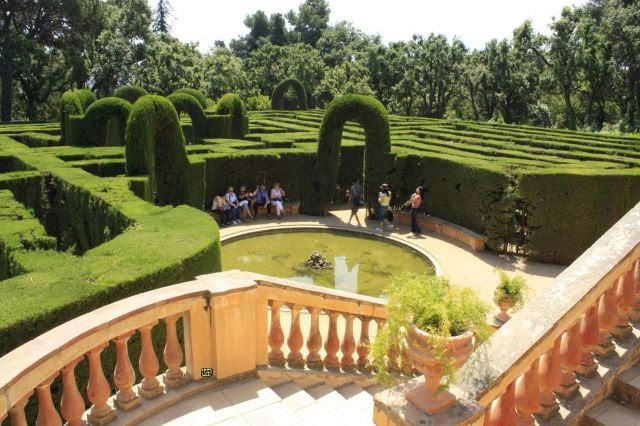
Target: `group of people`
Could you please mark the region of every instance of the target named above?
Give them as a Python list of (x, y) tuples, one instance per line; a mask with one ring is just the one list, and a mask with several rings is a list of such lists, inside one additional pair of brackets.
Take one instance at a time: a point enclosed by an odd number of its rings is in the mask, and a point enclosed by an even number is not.
[[(388, 184), (384, 183), (380, 186), (377, 198), (378, 206), (377, 217), (380, 225), (375, 229), (378, 231), (384, 231), (385, 227), (394, 228), (388, 218), (392, 194)], [(349, 203), (351, 207), (351, 215), (348, 221), (348, 225), (355, 218), (358, 227), (362, 227), (358, 214), (358, 210), (365, 205), (363, 188), (358, 177), (352, 181), (352, 184), (348, 191)], [(404, 206), (411, 207), (411, 231), (414, 236), (420, 236), (422, 232), (417, 222), (417, 216), (423, 202), (425, 190), (423, 186), (418, 186), (408, 201), (404, 203)]]
[(275, 208), (277, 219), (284, 215), (284, 207), (285, 191), (281, 187), (279, 182), (275, 182), (272, 189), (269, 192), (264, 184), (257, 186), (254, 192), (248, 191), (245, 186), (241, 186), (238, 194), (235, 194), (234, 187), (229, 186), (224, 194), (216, 195), (213, 200), (211, 210), (217, 213), (220, 219), (220, 225), (224, 227), (234, 225), (248, 220), (249, 219), (257, 219), (258, 209), (266, 206), (268, 219), (272, 219), (272, 208)]

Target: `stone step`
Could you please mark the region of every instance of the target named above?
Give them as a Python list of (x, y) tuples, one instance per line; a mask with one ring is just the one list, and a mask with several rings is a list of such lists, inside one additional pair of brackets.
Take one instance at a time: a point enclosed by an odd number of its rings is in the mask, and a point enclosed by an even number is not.
[(346, 400), (349, 410), (345, 414), (345, 419), (348, 424), (358, 425), (362, 424), (373, 425), (373, 396), (355, 383), (351, 383), (340, 387), (336, 389)]
[(584, 424), (591, 426), (640, 426), (640, 409), (632, 406), (625, 406), (610, 399), (608, 399), (603, 401), (591, 410), (590, 410), (585, 419)]
[(640, 366), (635, 366), (635, 367), (621, 374), (617, 379), (614, 385), (613, 398), (621, 402), (625, 405), (632, 405), (640, 409)]

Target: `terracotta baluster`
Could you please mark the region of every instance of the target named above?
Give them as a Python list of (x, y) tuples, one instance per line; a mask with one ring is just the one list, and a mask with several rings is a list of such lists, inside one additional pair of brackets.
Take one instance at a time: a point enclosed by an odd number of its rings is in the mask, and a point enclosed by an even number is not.
[(593, 351), (598, 345), (600, 338), (598, 315), (598, 302), (582, 315), (580, 323), (580, 331), (582, 355), (580, 364), (575, 371), (579, 374), (585, 376), (591, 376), (597, 369), (598, 365), (595, 361)]
[(85, 403), (78, 389), (75, 374), (75, 369), (77, 364), (84, 359), (84, 357), (80, 357), (62, 368), (62, 377), (63, 393), (60, 405), (60, 410), (63, 417), (66, 421), (68, 426), (79, 426), (83, 425), (82, 416), (85, 410)]
[(25, 407), (28, 402), (29, 398), (33, 395), (33, 391), (32, 391), (17, 402), (8, 410), (11, 426), (27, 426), (25, 411)]
[(369, 346), (370, 342), (369, 337), (369, 329), (371, 318), (367, 317), (361, 317), (361, 330), (358, 344), (357, 349), (358, 356), (357, 365), (358, 370), (362, 372), (370, 372), (370, 367), (368, 363)]
[(310, 333), (309, 334), (306, 345), (309, 353), (308, 352), (306, 363), (308, 368), (313, 369), (323, 369), (324, 365), (319, 352), (322, 347), (322, 337), (319, 328), (319, 322), (320, 308), (309, 308), (311, 315)]
[(188, 380), (188, 376), (186, 376), (181, 368), (180, 368), (184, 358), (184, 354), (177, 336), (177, 321), (182, 317), (181, 313), (164, 318), (166, 329), (166, 341), (163, 354), (165, 364), (168, 368), (164, 375), (164, 384), (170, 388), (175, 389), (184, 385)]
[(546, 353), (541, 356), (538, 370), (539, 376), (540, 400), (540, 407), (537, 412), (543, 419), (548, 420), (559, 412), (559, 407), (558, 402), (553, 391), (561, 384), (561, 371), (559, 351), (560, 351), (560, 336), (555, 341), (553, 348), (549, 349)]
[(600, 296), (598, 306), (598, 319), (600, 331), (600, 337), (598, 345), (594, 350), (594, 354), (602, 356), (606, 356), (612, 353), (615, 347), (613, 343), (611, 334), (615, 329), (617, 325), (617, 300), (616, 295), (617, 285), (615, 282), (611, 287)]
[(640, 259), (634, 262), (633, 271), (633, 277), (635, 289), (636, 288), (634, 309), (629, 312), (629, 317), (634, 321), (640, 321)]
[(287, 344), (289, 348), (289, 354), (287, 358), (287, 363), (289, 367), (296, 368), (303, 368), (305, 363), (302, 355), (300, 351), (303, 345), (304, 341), (300, 325), (300, 314), (301, 306), (293, 304), (290, 306), (291, 312), (291, 322), (289, 336), (287, 340)]
[(353, 356), (356, 348), (356, 344), (353, 331), (353, 321), (355, 316), (351, 314), (344, 314), (345, 320), (345, 329), (342, 342), (341, 349), (342, 354), (341, 363), (342, 369), (345, 371), (355, 371), (356, 365)]
[(268, 356), (269, 364), (275, 366), (284, 367), (285, 363), (284, 355), (281, 348), (284, 343), (284, 335), (280, 321), (280, 310), (284, 302), (273, 300), (271, 303), (271, 321), (268, 341), (270, 349)]
[(329, 318), (329, 324), (328, 335), (324, 347), (326, 354), (324, 361), (325, 367), (329, 370), (340, 370), (340, 365), (339, 360), (336, 354), (340, 348), (340, 342), (337, 330), (337, 324), (338, 312), (328, 312)]
[(141, 336), (141, 352), (139, 360), (139, 370), (143, 378), (142, 382), (138, 389), (139, 394), (146, 399), (152, 399), (164, 394), (164, 386), (160, 384), (156, 376), (159, 369), (159, 362), (156, 354), (154, 348), (151, 335), (151, 331), (157, 322), (145, 325), (139, 329)]
[(62, 426), (62, 421), (53, 403), (50, 389), (50, 385), (58, 376), (60, 372), (56, 372), (46, 380), (37, 386), (36, 390), (38, 399), (38, 413), (36, 422), (36, 426)]
[(524, 374), (517, 379), (515, 393), (517, 412), (517, 426), (531, 426), (535, 424), (535, 419), (533, 415), (540, 407), (540, 394), (538, 373), (539, 361), (535, 360), (530, 369)]
[(579, 384), (576, 379), (574, 372), (581, 364), (582, 354), (580, 343), (581, 342), (580, 333), (580, 320), (577, 323), (564, 333), (561, 338), (560, 356), (562, 369), (561, 381), (560, 385), (556, 390), (556, 395), (568, 398), (574, 395), (579, 390)]
[(128, 411), (136, 407), (141, 403), (141, 399), (133, 389), (136, 379), (136, 375), (130, 361), (127, 343), (129, 339), (136, 331), (132, 331), (114, 339), (116, 347), (116, 364), (114, 372), (114, 382), (118, 390), (116, 394), (115, 403), (120, 410)]
[(489, 421), (484, 423), (485, 426), (508, 426), (515, 425), (517, 420), (515, 405), (515, 383), (511, 383), (502, 395), (493, 402), (489, 411)]
[(93, 403), (88, 418), (90, 423), (99, 424), (105, 424), (116, 418), (116, 411), (109, 405), (108, 400), (110, 396), (111, 390), (110, 386), (104, 374), (101, 362), (100, 355), (103, 350), (108, 347), (109, 343), (107, 342), (89, 351), (87, 354), (89, 366), (89, 379), (87, 387), (87, 393), (88, 399)]
[(613, 333), (614, 337), (622, 340), (631, 334), (632, 328), (629, 322), (628, 314), (633, 309), (635, 302), (635, 285), (633, 277), (634, 270), (630, 269), (623, 274), (619, 279), (616, 293), (618, 305), (618, 319), (616, 327)]

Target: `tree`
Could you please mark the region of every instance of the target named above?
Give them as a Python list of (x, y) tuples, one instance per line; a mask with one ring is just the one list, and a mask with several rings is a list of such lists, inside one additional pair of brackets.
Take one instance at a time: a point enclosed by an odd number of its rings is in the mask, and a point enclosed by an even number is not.
[(219, 47), (211, 50), (205, 55), (200, 63), (198, 74), (198, 78), (201, 83), (201, 87), (207, 96), (213, 99), (218, 99), (226, 93), (238, 93), (244, 98), (257, 95), (259, 93), (251, 92), (247, 77), (241, 61), (238, 57), (234, 56), (227, 48)]
[(152, 24), (152, 28), (155, 33), (162, 34), (168, 34), (171, 28), (170, 20), (171, 16), (172, 7), (168, 0), (158, 0), (157, 6), (155, 10)]
[(270, 40), (272, 44), (280, 46), (287, 45), (288, 39), (286, 24), (284, 17), (281, 13), (271, 14), (269, 22), (270, 34)]
[(320, 82), (314, 93), (318, 106), (323, 107), (327, 105), (334, 99), (347, 94), (368, 95), (375, 94), (369, 85), (369, 72), (365, 65), (361, 62), (345, 62), (333, 68), (327, 67), (325, 70), (324, 77)]
[(329, 4), (324, 0), (306, 0), (300, 5), (297, 14), (291, 9), (287, 15), (288, 22), (294, 27), (294, 33), (298, 41), (309, 45), (315, 47), (323, 32), (328, 26), (330, 14)]
[(270, 34), (270, 27), (269, 20), (263, 10), (258, 10), (252, 15), (248, 15), (245, 19), (244, 24), (248, 27), (250, 31), (246, 38), (247, 51), (250, 52), (258, 48), (262, 38), (269, 40)]

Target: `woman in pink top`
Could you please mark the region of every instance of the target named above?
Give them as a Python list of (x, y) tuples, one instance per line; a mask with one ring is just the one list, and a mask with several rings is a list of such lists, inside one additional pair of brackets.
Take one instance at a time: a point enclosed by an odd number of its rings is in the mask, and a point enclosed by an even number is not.
[(411, 232), (416, 236), (421, 235), (421, 230), (417, 223), (417, 215), (422, 204), (424, 195), (424, 187), (420, 186), (416, 188), (414, 195), (413, 193), (408, 203), (412, 204), (411, 205)]

